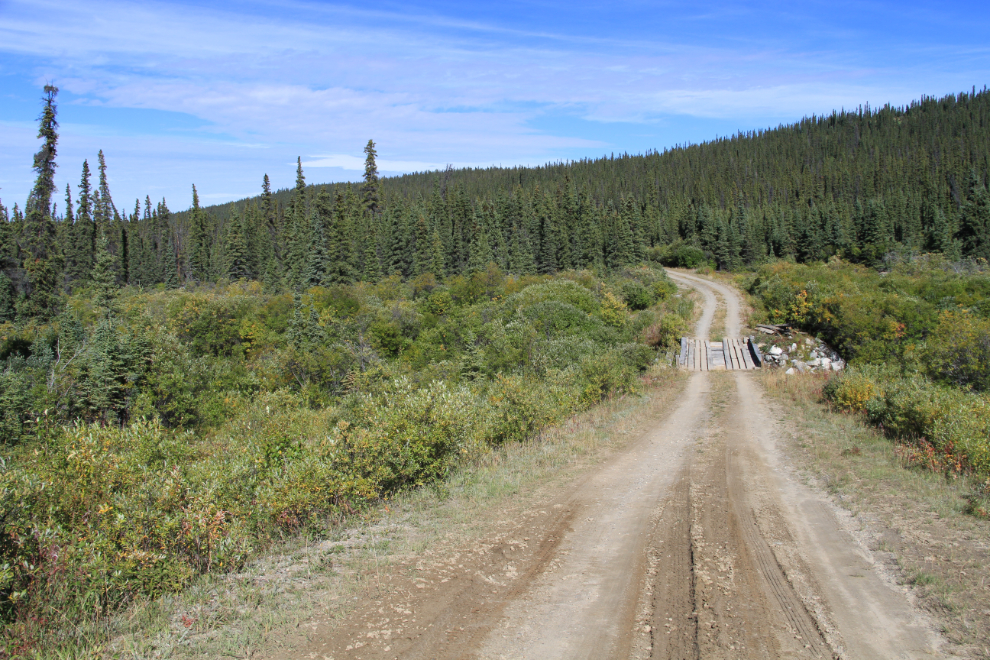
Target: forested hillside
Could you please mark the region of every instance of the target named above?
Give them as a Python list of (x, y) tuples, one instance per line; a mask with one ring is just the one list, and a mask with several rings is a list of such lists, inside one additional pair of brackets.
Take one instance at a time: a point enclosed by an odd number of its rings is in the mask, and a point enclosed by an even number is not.
[[(941, 252), (950, 257), (990, 257), (990, 197), (985, 189), (990, 165), (990, 93), (974, 92), (922, 100), (904, 108), (868, 108), (805, 119), (796, 124), (638, 156), (625, 155), (535, 168), (452, 170), (378, 179), (373, 142), (367, 146), (368, 166), (363, 185), (308, 185), (300, 164), (295, 189), (272, 192), (265, 174), (259, 198), (203, 209), (193, 186), (191, 210), (173, 214), (165, 200), (136, 200), (132, 210), (117, 206), (111, 197), (102, 151), (95, 172), (84, 162), (76, 190), (68, 188), (59, 208), (49, 182), (33, 193), (27, 209), (0, 207), (0, 319), (51, 311), (52, 296), (91, 280), (99, 233), (105, 235), (117, 284), (179, 286), (188, 282), (258, 279), (269, 289), (374, 280), (397, 272), (406, 278), (428, 272), (441, 276), (477, 271), (491, 260), (510, 273), (549, 273), (574, 268), (610, 269), (662, 256), (674, 263), (709, 259), (721, 270), (751, 265), (773, 256), (814, 262), (836, 254), (870, 265), (892, 251)], [(55, 154), (55, 124), (42, 126), (46, 153)]]

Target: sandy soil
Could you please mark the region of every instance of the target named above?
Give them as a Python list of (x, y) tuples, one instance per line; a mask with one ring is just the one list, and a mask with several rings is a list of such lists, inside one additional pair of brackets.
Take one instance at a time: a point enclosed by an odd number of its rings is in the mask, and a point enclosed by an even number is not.
[[(670, 415), (580, 479), (542, 497), (535, 506), (493, 524), (484, 541), (442, 553), (429, 552), (381, 577), (378, 595), (358, 603), (346, 621), (312, 623), (305, 642), (276, 657), (339, 660), (346, 658), (908, 658), (946, 657), (946, 647), (927, 618), (911, 607), (906, 591), (886, 578), (825, 497), (797, 479), (778, 443), (782, 431), (748, 372), (696, 372)], [(718, 304), (726, 305), (725, 335), (739, 336), (741, 300), (730, 287), (680, 272), (670, 274), (678, 283), (700, 290), (706, 303), (695, 334), (706, 339)]]

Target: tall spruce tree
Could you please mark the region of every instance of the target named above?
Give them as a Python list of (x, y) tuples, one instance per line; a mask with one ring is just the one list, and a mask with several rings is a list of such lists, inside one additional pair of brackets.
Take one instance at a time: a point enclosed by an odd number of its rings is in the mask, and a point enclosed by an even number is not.
[(377, 154), (373, 140), (369, 140), (363, 151), (366, 156), (365, 165), (364, 180), (361, 189), (363, 204), (365, 209), (373, 215), (379, 213), (380, 203), (380, 186), (379, 175), (376, 162), (376, 158)]
[(59, 305), (58, 292), (62, 264), (56, 241), (56, 228), (52, 216), (52, 198), (55, 188), (54, 178), (56, 163), (58, 133), (57, 110), (55, 100), (59, 88), (46, 84), (43, 98), (44, 106), (39, 119), (39, 138), (43, 140), (42, 147), (34, 157), (34, 167), (37, 177), (26, 205), (20, 244), (23, 255), (23, 265), (25, 273), (25, 299), (20, 313), (26, 316), (48, 318), (55, 314)]
[(492, 255), (488, 235), (483, 222), (476, 217), (472, 225), (469, 249), (469, 257), (467, 265), (467, 272), (472, 273), (481, 272), (485, 271), (492, 260)]
[(247, 279), (252, 275), (249, 265), (249, 254), (247, 238), (248, 211), (246, 207), (241, 213), (235, 213), (230, 219), (228, 226), (228, 233), (224, 254), (226, 264), (226, 277), (232, 280)]
[(104, 231), (100, 231), (97, 240), (97, 245), (91, 279), (93, 288), (93, 302), (98, 311), (105, 316), (110, 316), (115, 314), (119, 311), (117, 305), (118, 287), (114, 270), (115, 261), (109, 250), (109, 244)]
[(206, 212), (201, 208), (198, 194), (195, 184), (192, 184), (192, 207), (190, 211), (190, 233), (188, 251), (188, 268), (189, 278), (198, 282), (206, 281), (209, 277), (211, 248), (207, 226)]

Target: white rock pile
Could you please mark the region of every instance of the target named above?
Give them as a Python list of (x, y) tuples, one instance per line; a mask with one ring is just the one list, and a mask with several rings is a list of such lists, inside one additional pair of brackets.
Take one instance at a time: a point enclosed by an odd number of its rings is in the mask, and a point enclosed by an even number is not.
[(806, 338), (801, 349), (811, 348), (807, 352), (800, 350), (797, 342), (790, 344), (789, 350), (776, 346), (765, 347), (766, 345), (760, 346), (766, 365), (770, 367), (787, 367), (786, 374), (832, 371), (840, 371), (845, 367), (845, 363), (837, 353), (822, 341), (811, 338)]

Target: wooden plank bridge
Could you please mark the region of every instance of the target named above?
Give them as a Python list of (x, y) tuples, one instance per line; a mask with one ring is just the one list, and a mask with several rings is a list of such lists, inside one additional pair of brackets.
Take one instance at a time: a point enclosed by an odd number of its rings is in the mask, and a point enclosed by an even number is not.
[(681, 349), (678, 359), (678, 366), (691, 371), (740, 370), (748, 370), (762, 367), (763, 359), (762, 355), (752, 338), (725, 338), (720, 342), (682, 337), (681, 342)]

